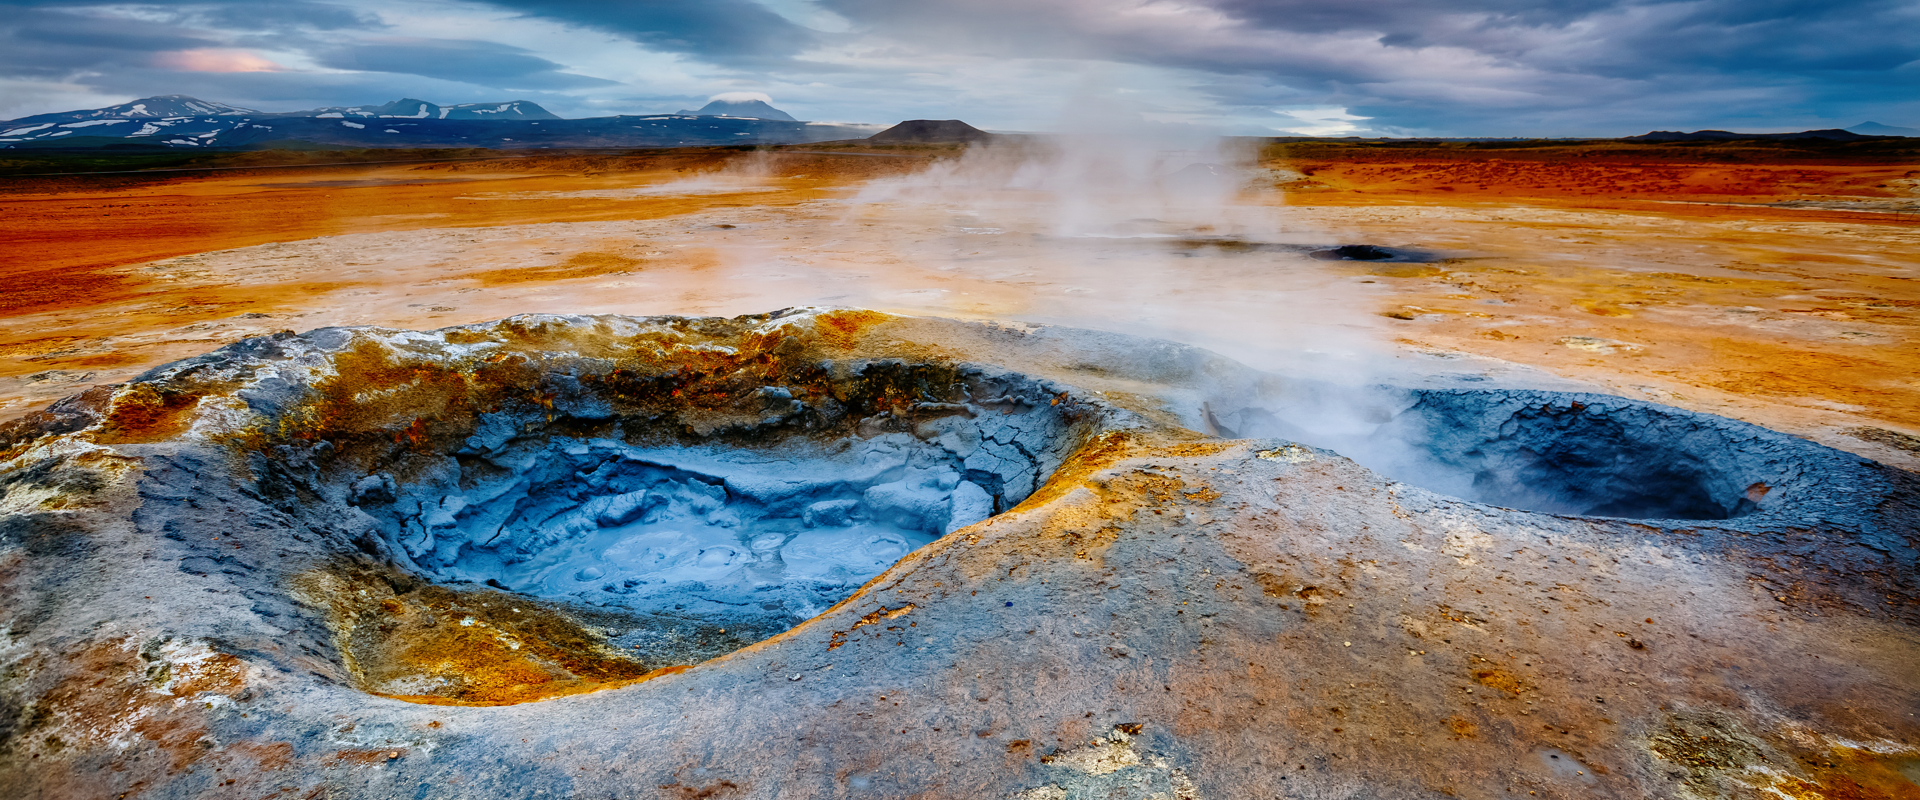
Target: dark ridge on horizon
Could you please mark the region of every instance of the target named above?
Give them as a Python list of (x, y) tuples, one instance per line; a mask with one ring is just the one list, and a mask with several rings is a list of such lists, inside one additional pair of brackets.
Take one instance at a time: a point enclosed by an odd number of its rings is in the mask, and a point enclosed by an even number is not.
[(1856, 133), (1878, 136), (1920, 137), (1920, 129), (1887, 125), (1874, 121), (1868, 121), (1844, 129)]
[(869, 137), (868, 141), (920, 143), (962, 143), (988, 140), (994, 136), (960, 120), (922, 120), (906, 120)]
[(1843, 129), (1821, 129), (1787, 133), (1739, 133), (1720, 130), (1701, 130), (1690, 133), (1675, 131), (1655, 131), (1637, 136), (1621, 137), (1621, 141), (1668, 142), (1709, 141), (1822, 139), (1837, 141), (1855, 141), (1886, 137), (1866, 135)]

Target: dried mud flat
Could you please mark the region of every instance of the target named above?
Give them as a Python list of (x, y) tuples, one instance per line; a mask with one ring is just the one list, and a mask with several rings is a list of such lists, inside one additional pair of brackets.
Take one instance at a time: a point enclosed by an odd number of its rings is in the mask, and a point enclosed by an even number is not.
[[(1357, 179), (1298, 160), (1302, 178), (1244, 200), (1284, 212), (1264, 236), (1075, 237), (958, 207), (863, 196), (868, 182), (920, 169), (914, 160), (808, 155), (711, 177), (657, 170), (515, 174), (484, 167), (233, 178), (121, 189), (112, 199), (189, 224), (212, 224), (290, 192), (309, 210), (205, 248), (59, 238), (124, 224), (91, 217), (110, 197), (70, 191), (0, 200), (40, 214), (7, 273), (82, 275), (0, 319), (5, 448), (6, 719), (0, 778), (10, 796), (1177, 797), (1914, 797), (1920, 760), (1915, 404), (1916, 228), (1892, 215), (1776, 206), (1753, 185), (1682, 206), (1667, 189), (1580, 200), (1569, 187), (1436, 201), (1430, 187), (1388, 191), (1430, 163)], [(516, 532), (503, 565), (537, 564), (551, 530), (646, 536), (680, 518), (798, 532), (934, 525), (937, 540), (911, 553), (817, 617), (774, 603), (725, 618), (543, 596), (462, 538), (516, 490), (574, 510)], [(1472, 502), (1279, 438), (1290, 402), (1323, 389), (1386, 430), (1403, 420), (1483, 420), (1404, 438), (1435, 459), (1494, 476), (1546, 467), (1461, 461), (1554, 452), (1556, 497)], [(901, 465), (788, 502), (743, 475), (651, 454), (663, 447), (760, 447), (793, 438), (890, 443)], [(981, 322), (836, 310), (702, 320), (512, 314), (742, 314), (801, 304), (860, 306)], [(937, 537), (958, 501), (954, 482), (982, 485), (996, 516)], [(1608, 493), (1650, 462), (1681, 504)], [(1380, 262), (1320, 261), (1313, 252), (1360, 241), (1419, 256)], [(593, 490), (516, 480), (556, 458)], [(1826, 188), (1888, 178), (1873, 166), (1834, 170)], [(250, 337), (124, 385), (87, 389)], [(1639, 449), (1591, 450), (1630, 423)], [(1199, 343), (1245, 363), (1189, 347), (1089, 327)], [(738, 557), (801, 556), (742, 543)]]

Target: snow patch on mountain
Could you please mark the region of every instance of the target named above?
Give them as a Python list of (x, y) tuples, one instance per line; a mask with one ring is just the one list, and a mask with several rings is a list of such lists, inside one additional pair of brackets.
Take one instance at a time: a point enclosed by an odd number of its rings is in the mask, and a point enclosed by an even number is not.
[(445, 120), (480, 119), (555, 120), (560, 118), (536, 104), (525, 101), (513, 101), (443, 105), (411, 98), (404, 98), (383, 105), (371, 106), (331, 107), (284, 113), (276, 116), (291, 116), (329, 118), (437, 119)]
[(260, 112), (216, 102), (202, 100), (181, 95), (165, 95), (140, 99), (109, 107), (34, 115), (8, 121), (0, 121), (0, 126), (18, 127), (48, 124), (72, 127), (72, 123), (94, 122), (99, 125), (132, 120), (197, 116), (241, 116), (256, 115)]

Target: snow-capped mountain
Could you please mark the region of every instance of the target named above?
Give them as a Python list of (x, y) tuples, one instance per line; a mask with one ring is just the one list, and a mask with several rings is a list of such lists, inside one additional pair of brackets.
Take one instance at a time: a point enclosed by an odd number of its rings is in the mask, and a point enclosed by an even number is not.
[(537, 104), (527, 101), (515, 101), (442, 105), (411, 98), (407, 98), (376, 106), (330, 107), (277, 114), (275, 116), (290, 116), (324, 118), (440, 119), (469, 120), (556, 120), (560, 118)]
[(407, 132), (411, 120), (561, 121), (560, 117), (529, 101), (441, 105), (410, 98), (375, 106), (334, 107), (292, 112), (263, 112), (180, 95), (166, 95), (103, 108), (37, 115), (0, 123), (0, 147), (18, 143), (48, 142), (71, 137), (121, 139), (125, 141), (195, 147), (239, 145), (260, 141), (297, 138), (313, 140), (312, 125), (295, 125), (295, 119), (336, 120), (346, 133), (363, 129), (373, 120), (382, 139)]
[(188, 116), (233, 116), (258, 115), (262, 112), (180, 95), (167, 95), (146, 98), (103, 108), (34, 115), (0, 123), (9, 129), (0, 136), (22, 135), (16, 129), (25, 126), (40, 126), (44, 129), (91, 127), (131, 123), (137, 129), (139, 121)]
[(458, 147), (506, 148), (655, 147), (775, 144), (861, 138), (873, 133), (867, 127), (799, 122), (759, 100), (740, 101), (722, 95), (705, 109), (730, 111), (724, 114), (623, 116), (563, 120), (530, 101), (512, 101), (444, 106), (409, 98), (382, 105), (326, 108), (295, 112), (267, 113), (183, 97), (150, 98), (109, 108), (41, 115), (0, 123), (0, 148), (89, 148), (107, 146), (149, 145), (180, 149), (252, 149), (310, 145), (382, 148)]
[[(282, 118), (291, 117), (373, 119), (512, 120), (560, 120), (558, 116), (530, 101), (514, 101), (442, 105), (410, 98), (372, 106), (333, 107), (291, 112), (265, 112), (179, 95), (165, 95), (102, 108), (44, 114), (0, 122), (0, 139), (42, 139), (85, 128), (90, 135), (126, 136), (158, 121), (205, 117)], [(156, 135), (157, 129), (140, 136)]]
[(682, 110), (676, 113), (682, 116), (713, 117), (726, 117), (786, 121), (798, 121), (793, 116), (770, 105), (767, 101), (756, 98), (746, 99), (735, 99), (721, 94), (700, 109), (696, 110)]
[(47, 141), (73, 137), (164, 141), (181, 140), (173, 143), (200, 146), (219, 132), (248, 127), (251, 118), (268, 116), (257, 111), (180, 95), (169, 95), (142, 99), (104, 108), (36, 115), (0, 123), (0, 144), (19, 142)]

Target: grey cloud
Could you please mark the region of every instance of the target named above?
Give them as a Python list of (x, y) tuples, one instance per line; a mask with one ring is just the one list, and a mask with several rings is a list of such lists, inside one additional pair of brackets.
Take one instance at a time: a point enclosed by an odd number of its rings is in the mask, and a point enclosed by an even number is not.
[(330, 3), (302, 2), (237, 2), (217, 5), (200, 12), (196, 17), (209, 26), (240, 31), (270, 31), (292, 29), (305, 29), (325, 31), (350, 30), (374, 30), (387, 27), (377, 15)]
[(1241, 105), (1285, 87), (1354, 108), (1388, 126), (1448, 130), (1512, 130), (1518, 126), (1654, 122), (1648, 109), (1661, 108), (1665, 125), (1751, 112), (1778, 117), (1789, 103), (1808, 116), (1912, 102), (1911, 77), (1896, 70), (1920, 58), (1920, 8), (1911, 0), (1695, 0), (1691, 2), (1638, 2), (1618, 0), (1456, 0), (1442, 4), (1412, 0), (1189, 0), (1183, 3), (1146, 4), (1113, 0), (822, 0), (824, 5), (867, 31), (903, 42), (922, 41), (934, 30), (946, 46), (986, 56), (1096, 58), (1257, 78), (1252, 84), (1216, 81), (1207, 88), (1221, 104)]
[[(1067, 74), (1101, 61), (1177, 70), (1178, 80), (1237, 124), (1286, 125), (1274, 107), (1336, 105), (1368, 118), (1377, 129), (1459, 134), (1616, 134), (1656, 127), (1790, 126), (1806, 121), (1920, 123), (1920, 1), (1900, 0), (1342, 0), (817, 0), (853, 25), (848, 33), (822, 33), (795, 24), (752, 0), (473, 0), (528, 16), (614, 34), (653, 50), (684, 54), (695, 70), (717, 67), (730, 85), (817, 83), (816, 97), (841, 110), (884, 102), (873, 114), (995, 100), (921, 96), (903, 72), (957, 70), (959, 75), (1014, 75), (1002, 63)], [(372, 0), (245, 2), (241, 0), (133, 0), (170, 22), (115, 18), (110, 7), (52, 0), (0, 0), (0, 75), (122, 86), (140, 75), (151, 83), (132, 92), (161, 94), (189, 84), (236, 87), (210, 96), (236, 102), (281, 85), (289, 92), (330, 93), (318, 75), (194, 75), (147, 69), (157, 51), (225, 46), (306, 52), (326, 66), (355, 70), (364, 84), (396, 87), (374, 95), (426, 94), (416, 83), (564, 93), (611, 82), (566, 72), (555, 56), (482, 41), (367, 39), (354, 32), (382, 26)], [(1029, 109), (1045, 103), (982, 77), (977, 98), (1017, 98)], [(1003, 101), (971, 112), (989, 116), (1009, 106)], [(442, 9), (457, 19), (463, 5), (449, 2)]]
[(1443, 4), (1418, 0), (1379, 0), (1333, 3), (1305, 0), (1217, 0), (1211, 5), (1229, 15), (1261, 27), (1280, 28), (1319, 33), (1356, 30), (1376, 32), (1418, 40), (1422, 33), (1442, 26), (1448, 18), (1478, 17), (1500, 25), (1563, 25), (1621, 4), (1615, 0), (1566, 0), (1562, 2), (1542, 2), (1538, 0), (1455, 0)]
[(285, 26), (294, 26), (321, 29), (342, 29), (382, 25), (377, 15), (342, 4), (307, 0), (275, 0), (269, 3), (258, 0), (132, 0), (128, 2), (113, 2), (109, 0), (0, 0), (0, 7), (80, 10), (89, 13), (103, 13), (122, 8), (134, 8), (171, 14), (176, 20), (197, 17), (217, 24), (240, 29), (256, 30)]
[(796, 24), (750, 0), (507, 0), (485, 0), (495, 6), (617, 34), (657, 50), (688, 53), (719, 62), (773, 59), (792, 55), (819, 41), (815, 32)]
[[(62, 79), (79, 72), (122, 70), (144, 66), (158, 53), (228, 45), (225, 32), (299, 28), (319, 30), (379, 26), (377, 18), (337, 5), (302, 2), (270, 3), (141, 3), (142, 8), (163, 10), (158, 19), (115, 15), (117, 9), (89, 4), (20, 0), (0, 0), (0, 76)], [(283, 36), (251, 44), (289, 45), (298, 50), (298, 40)]]
[(214, 41), (182, 28), (115, 17), (27, 8), (15, 10), (0, 21), (0, 76), (59, 79), (79, 70), (121, 68), (142, 64), (155, 53), (213, 45)]
[(0, 24), (0, 28), (10, 39), (25, 42), (88, 49), (109, 49), (136, 52), (153, 52), (209, 45), (212, 41), (183, 28), (111, 16), (28, 9)]
[(1667, 65), (1716, 70), (1815, 68), (1887, 69), (1920, 57), (1920, 12), (1911, 0), (1699, 0), (1695, 2), (1623, 2), (1619, 0), (1459, 0), (1443, 4), (1410, 0), (1198, 0), (1181, 6), (1212, 11), (1229, 24), (1210, 29), (1181, 30), (1181, 22), (1161, 15), (1116, 13), (1140, 5), (1102, 0), (982, 0), (964, 4), (935, 0), (824, 0), (823, 6), (871, 28), (903, 36), (939, 31), (942, 38), (989, 52), (1034, 56), (1094, 51), (1111, 58), (1229, 70), (1266, 67), (1297, 68), (1293, 55), (1281, 47), (1250, 56), (1241, 44), (1267, 34), (1360, 36), (1397, 49), (1456, 47), (1524, 67), (1536, 63), (1562, 69), (1637, 64), (1644, 75)]
[[(613, 84), (602, 79), (564, 72), (562, 65), (514, 47), (490, 42), (436, 39), (357, 39), (319, 32), (385, 27), (377, 17), (355, 8), (325, 3), (164, 2), (139, 4), (150, 12), (138, 18), (116, 15), (114, 8), (57, 8), (77, 4), (20, 0), (0, 0), (0, 74), (0, 78), (77, 83), (100, 93), (136, 96), (178, 92), (259, 107), (286, 108), (285, 103), (358, 104), (410, 94), (450, 102), (493, 101), (504, 88), (558, 110), (578, 104), (555, 92)], [(259, 48), (304, 51), (326, 66), (365, 72), (349, 74), (183, 72), (157, 67), (156, 55), (172, 51), (221, 47)]]
[(317, 53), (317, 60), (324, 65), (339, 69), (408, 74), (503, 88), (567, 89), (614, 84), (602, 79), (562, 72), (563, 65), (532, 55), (524, 49), (486, 41), (408, 38), (379, 38)]

